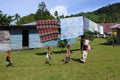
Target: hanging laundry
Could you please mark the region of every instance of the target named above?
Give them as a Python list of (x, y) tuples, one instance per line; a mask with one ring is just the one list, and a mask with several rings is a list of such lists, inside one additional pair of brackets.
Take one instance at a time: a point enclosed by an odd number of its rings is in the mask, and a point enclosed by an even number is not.
[(61, 40), (68, 39), (75, 38), (81, 35), (83, 35), (83, 17), (70, 17), (72, 18), (68, 18), (60, 19), (61, 27)]
[(59, 21), (55, 20), (39, 20), (37, 21), (36, 22), (37, 27), (36, 25), (36, 27), (39, 33), (40, 37), (40, 41), (42, 42), (51, 41), (49, 40), (54, 40), (58, 39), (59, 31), (60, 25)]

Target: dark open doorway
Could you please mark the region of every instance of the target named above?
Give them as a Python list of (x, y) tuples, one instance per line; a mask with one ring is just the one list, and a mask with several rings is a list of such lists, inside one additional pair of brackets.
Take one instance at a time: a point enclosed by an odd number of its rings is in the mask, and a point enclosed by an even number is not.
[(29, 45), (29, 31), (27, 30), (23, 30), (22, 33), (23, 38), (22, 41), (22, 46), (24, 47), (28, 47)]

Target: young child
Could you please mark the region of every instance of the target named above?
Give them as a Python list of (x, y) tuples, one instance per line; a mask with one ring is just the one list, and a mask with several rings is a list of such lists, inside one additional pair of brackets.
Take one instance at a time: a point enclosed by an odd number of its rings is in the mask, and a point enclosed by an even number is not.
[(7, 51), (6, 62), (6, 67), (12, 66), (12, 61), (10, 59), (10, 51)]
[(70, 45), (67, 45), (66, 55), (66, 59), (65, 63), (68, 63), (70, 60)]
[(46, 62), (44, 63), (51, 65), (50, 63), (49, 63), (51, 58), (50, 57), (50, 52), (51, 48), (49, 46), (47, 49), (48, 51), (46, 55)]

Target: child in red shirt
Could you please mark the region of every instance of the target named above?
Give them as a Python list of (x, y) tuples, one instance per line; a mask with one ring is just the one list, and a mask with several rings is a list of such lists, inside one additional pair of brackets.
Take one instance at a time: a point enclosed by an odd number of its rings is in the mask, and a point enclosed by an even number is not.
[(66, 59), (65, 63), (68, 63), (70, 60), (70, 45), (67, 45), (66, 55)]

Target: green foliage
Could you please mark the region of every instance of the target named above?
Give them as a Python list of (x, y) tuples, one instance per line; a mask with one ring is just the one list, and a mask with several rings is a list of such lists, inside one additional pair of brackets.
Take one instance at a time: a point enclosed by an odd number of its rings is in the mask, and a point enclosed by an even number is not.
[(113, 44), (113, 40), (114, 40), (112, 35), (111, 34), (108, 38), (107, 42), (105, 43), (110, 45)]
[(37, 12), (33, 14), (32, 12), (30, 15), (24, 16), (21, 18), (19, 18), (21, 19), (17, 21), (16, 24), (19, 25), (28, 23), (33, 22), (35, 22), (37, 20), (50, 20), (55, 18), (50, 14), (50, 13), (46, 7), (46, 4), (44, 2), (40, 2), (42, 3), (39, 3), (38, 7)]
[(99, 21), (98, 20), (98, 18), (99, 16), (93, 13), (85, 13), (81, 15), (84, 16), (95, 22)]
[[(55, 15), (57, 19), (62, 18), (75, 17), (80, 16), (84, 16), (93, 21), (99, 23), (111, 22), (120, 23), (120, 2), (117, 3), (111, 4), (110, 4), (101, 8), (99, 8), (99, 9), (92, 12), (82, 12), (77, 14), (73, 14), (69, 16), (63, 16), (65, 15), (58, 16), (58, 14), (59, 13), (55, 12)], [(54, 16), (52, 16), (46, 6), (45, 2), (41, 2), (40, 4), (39, 2), (38, 8), (36, 12), (37, 13), (31, 13), (30, 15), (24, 16), (20, 18), (20, 14), (19, 16), (17, 12), (14, 16), (17, 21), (16, 24), (19, 25), (27, 23), (33, 22), (37, 20), (42, 20), (55, 19)], [(13, 19), (13, 16), (9, 16), (6, 14), (2, 14), (2, 11), (0, 11), (0, 25), (11, 25), (9, 24), (13, 21), (12, 17)]]
[(16, 24), (19, 25), (32, 22), (35, 22), (35, 14), (30, 13), (32, 14), (25, 16), (21, 18), (19, 18), (21, 19), (17, 21)]
[(17, 20), (17, 23), (20, 18), (20, 16), (17, 12), (14, 17), (15, 17), (15, 20)]
[(68, 16), (65, 17), (73, 17), (80, 16), (84, 16), (93, 21), (99, 23), (112, 22), (118, 23), (116, 22), (120, 23), (120, 17), (119, 19), (120, 15), (120, 10), (119, 6), (120, 8), (120, 3), (113, 3), (115, 4), (111, 4), (104, 7), (100, 8), (99, 9), (92, 12), (87, 12), (85, 13), (83, 12), (76, 14)]
[(35, 16), (35, 20), (50, 20), (55, 18), (48, 12), (50, 11), (45, 10), (47, 11), (37, 11)]
[(89, 38), (89, 40), (92, 41), (94, 40), (94, 33), (90, 31), (86, 31), (85, 33), (84, 31), (84, 36), (90, 37)]
[(62, 40), (58, 39), (58, 47), (62, 48), (62, 51), (67, 45), (67, 40)]
[[(60, 21), (60, 17), (58, 15), (58, 11), (56, 11), (55, 10), (54, 15), (58, 21)], [(62, 17), (62, 16), (61, 15), (61, 17)]]
[(54, 18), (47, 9), (46, 6), (47, 5), (43, 2), (42, 2), (38, 5), (38, 9), (35, 16), (35, 20), (43, 20), (54, 19)]
[(99, 9), (95, 11), (92, 12), (97, 15), (98, 15), (98, 21), (96, 22), (120, 22), (119, 18), (120, 16), (120, 10), (119, 6), (120, 8), (120, 3), (113, 3), (115, 4), (108, 5)]
[(1, 10), (0, 12), (0, 26), (3, 26), (10, 25), (10, 23), (14, 20), (12, 18), (14, 17), (6, 14), (3, 14)]
[(116, 43), (116, 39), (117, 35), (115, 31), (114, 33), (109, 36), (107, 41), (107, 45), (108, 44), (112, 45), (110, 44), (114, 45)]

